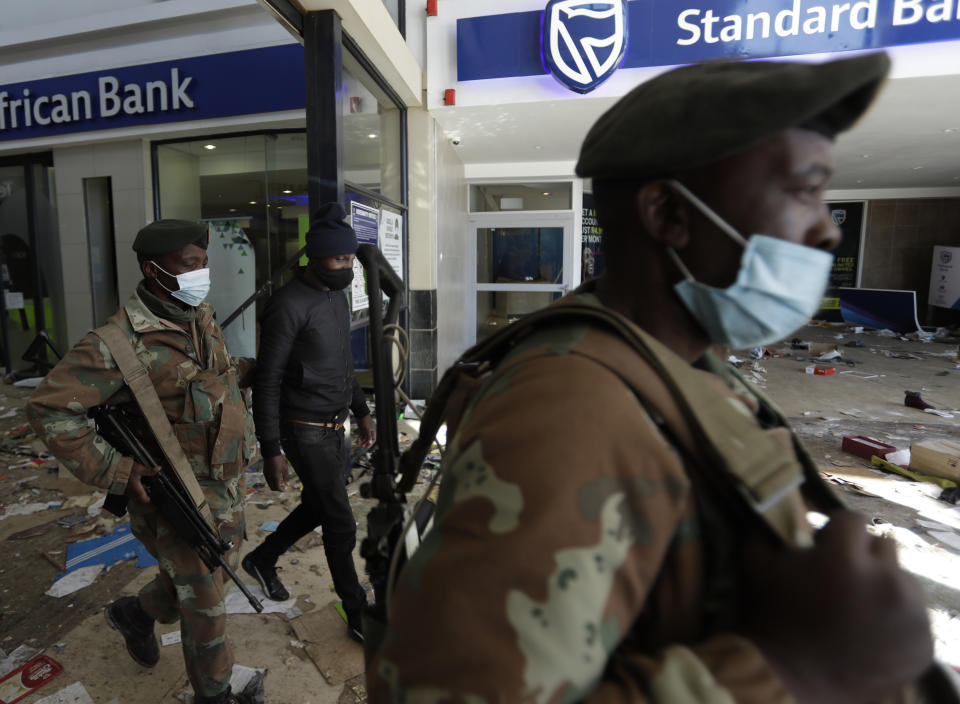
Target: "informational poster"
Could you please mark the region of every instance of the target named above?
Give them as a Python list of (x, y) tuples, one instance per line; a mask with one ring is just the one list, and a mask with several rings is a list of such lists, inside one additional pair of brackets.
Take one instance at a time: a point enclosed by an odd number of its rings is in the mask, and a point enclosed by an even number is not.
[(379, 244), (385, 258), (397, 274), (402, 280), (404, 276), (403, 267), (402, 220), (402, 215), (382, 209), (381, 214), (379, 233), (380, 235)]
[(960, 247), (936, 246), (934, 251), (929, 299), (929, 305), (956, 310), (960, 310)]
[(596, 217), (596, 212), (593, 194), (584, 192), (582, 211), (582, 242), (581, 281), (599, 277), (605, 271), (605, 260), (603, 242), (603, 234)]
[[(379, 210), (356, 202), (350, 202), (350, 215), (351, 225), (355, 232), (359, 244), (377, 244), (379, 228)], [(366, 310), (369, 306), (369, 298), (367, 292), (366, 275), (360, 262), (357, 258), (354, 262), (354, 278), (351, 291), (352, 295), (352, 312)]]
[(830, 281), (830, 288), (856, 288), (859, 283), (860, 256), (865, 210), (865, 202), (850, 202), (828, 203), (827, 207), (834, 224), (838, 226), (842, 233), (842, 241), (835, 253), (835, 259)]
[[(237, 220), (214, 220), (209, 223), (210, 237), (207, 251), (211, 276), (211, 289), (206, 300), (216, 309), (217, 319), (222, 322), (256, 291), (256, 257), (253, 245)], [(223, 330), (228, 351), (234, 357), (254, 357), (256, 353), (256, 306), (251, 306)]]
[(843, 321), (839, 288), (855, 288), (859, 286), (862, 241), (866, 204), (862, 201), (855, 202), (835, 202), (825, 204), (833, 222), (841, 231), (842, 239), (839, 248), (834, 252), (835, 260), (831, 273), (827, 292), (821, 304), (821, 308), (816, 317), (823, 320), (838, 322)]

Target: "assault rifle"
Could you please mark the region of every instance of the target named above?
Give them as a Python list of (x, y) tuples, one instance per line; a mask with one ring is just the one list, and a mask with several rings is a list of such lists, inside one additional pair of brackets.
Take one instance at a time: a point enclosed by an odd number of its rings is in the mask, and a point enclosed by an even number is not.
[[(211, 572), (220, 567), (237, 586), (258, 613), (263, 611), (263, 606), (231, 568), (223, 556), (233, 547), (232, 543), (224, 541), (202, 517), (190, 500), (165, 472), (142, 478), (142, 483), (151, 501), (179, 535), (188, 542)], [(122, 453), (145, 467), (160, 466), (151, 453), (132, 429), (134, 419), (122, 409), (115, 406), (101, 405), (89, 410), (87, 415), (94, 420), (99, 434)], [(125, 514), (125, 501), (104, 506), (117, 515)]]

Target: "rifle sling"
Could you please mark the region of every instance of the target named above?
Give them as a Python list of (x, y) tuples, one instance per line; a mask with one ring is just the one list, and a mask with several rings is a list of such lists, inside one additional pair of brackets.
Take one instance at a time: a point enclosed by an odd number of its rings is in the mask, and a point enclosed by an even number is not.
[(119, 326), (113, 323), (108, 323), (92, 332), (104, 342), (111, 353), (125, 381), (135, 398), (177, 481), (195, 506), (203, 519), (216, 533), (216, 524), (201, 487), (177, 439), (147, 370), (136, 355), (135, 350), (128, 337)]

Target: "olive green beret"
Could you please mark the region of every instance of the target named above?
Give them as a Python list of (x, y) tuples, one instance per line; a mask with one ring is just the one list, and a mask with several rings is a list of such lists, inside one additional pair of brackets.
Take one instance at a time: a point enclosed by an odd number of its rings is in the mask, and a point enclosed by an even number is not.
[(643, 180), (667, 177), (721, 160), (792, 127), (810, 127), (831, 137), (849, 128), (868, 109), (891, 65), (886, 53), (875, 53), (818, 64), (780, 61), (726, 61), (697, 64), (672, 70), (638, 86), (614, 105), (591, 128), (581, 148), (576, 174), (584, 178)]
[(138, 232), (133, 245), (133, 250), (139, 254), (148, 255), (161, 255), (178, 251), (192, 244), (206, 249), (209, 241), (208, 227), (203, 224), (186, 220), (162, 219), (147, 225)]

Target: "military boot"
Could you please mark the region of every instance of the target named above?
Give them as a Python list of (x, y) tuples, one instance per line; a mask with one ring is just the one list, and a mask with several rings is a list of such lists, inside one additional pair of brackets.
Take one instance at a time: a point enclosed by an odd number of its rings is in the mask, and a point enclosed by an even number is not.
[(262, 673), (258, 672), (250, 680), (239, 694), (233, 692), (230, 686), (223, 692), (212, 697), (194, 696), (194, 704), (265, 704), (264, 681)]
[(134, 661), (144, 667), (153, 668), (159, 661), (159, 644), (154, 631), (154, 620), (141, 608), (137, 597), (124, 597), (113, 602), (107, 606), (104, 612), (105, 620), (111, 629), (119, 631), (125, 641), (127, 650)]

